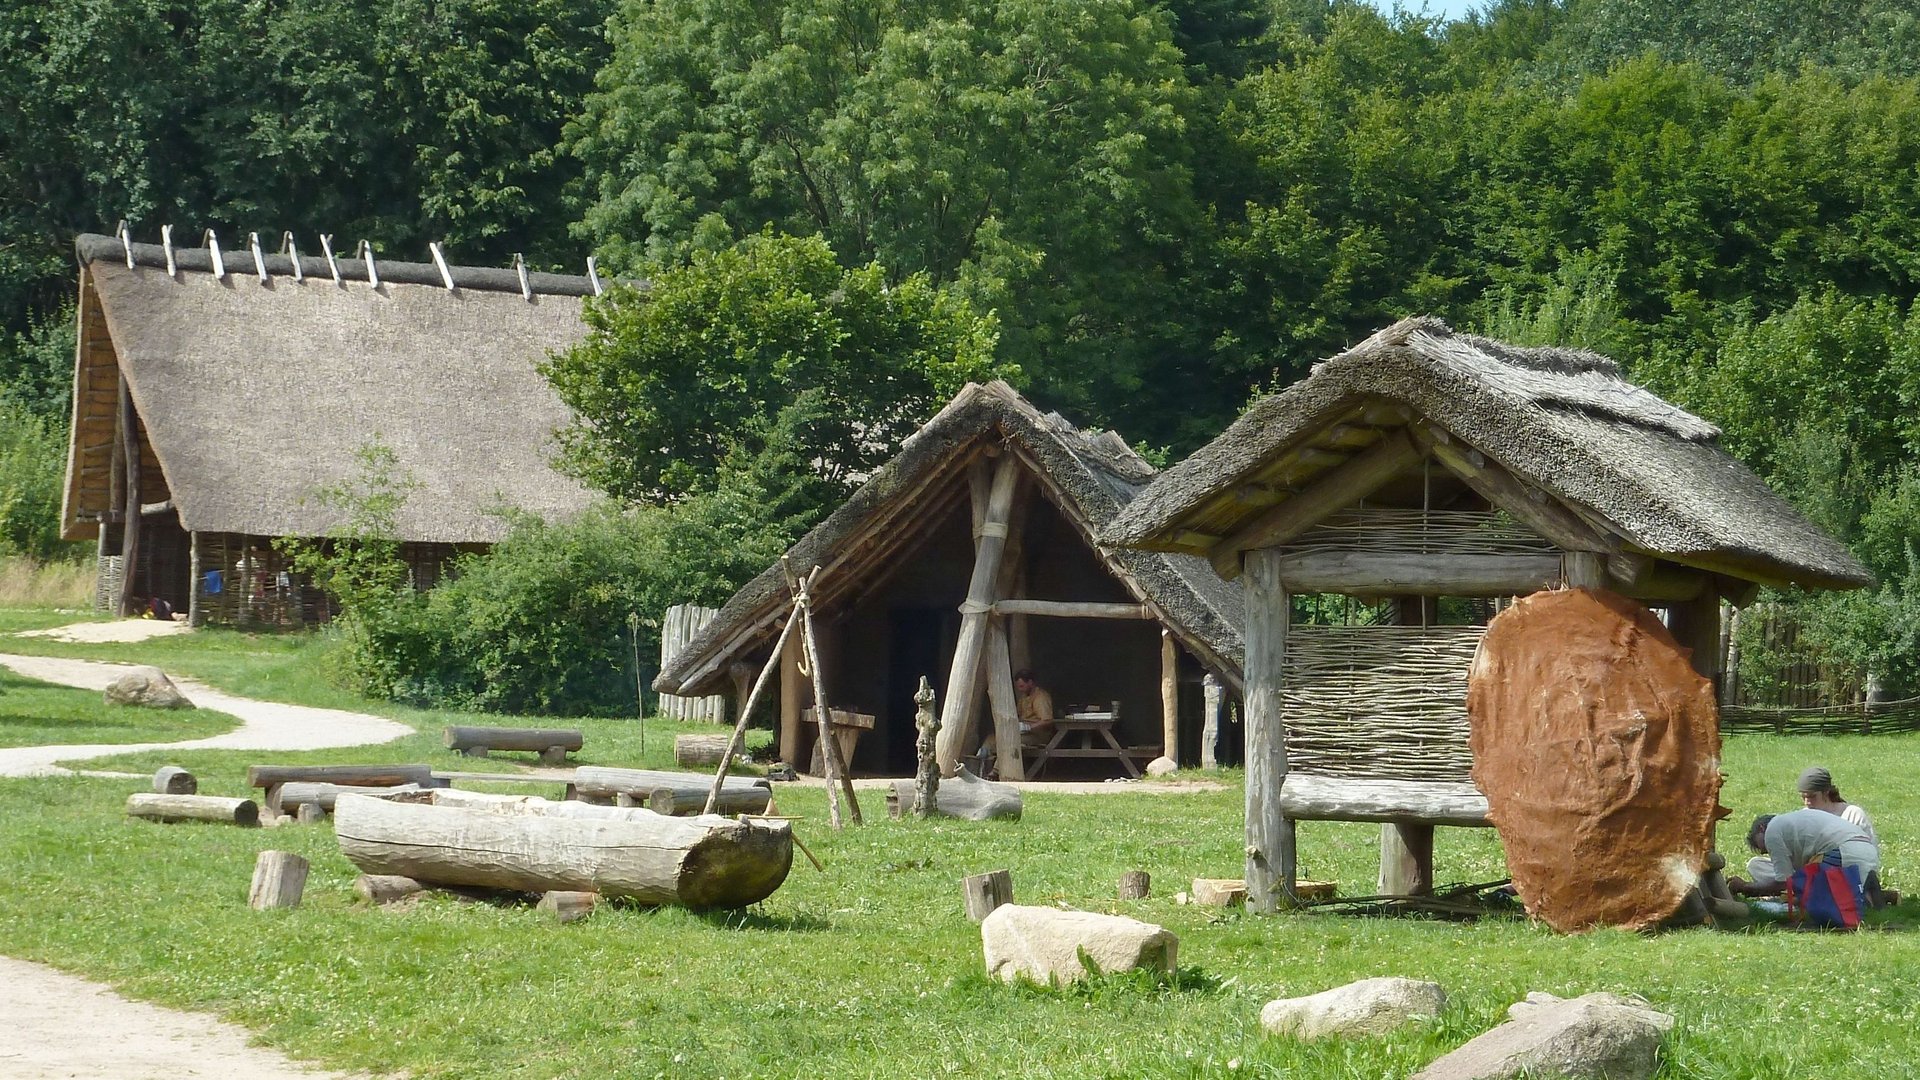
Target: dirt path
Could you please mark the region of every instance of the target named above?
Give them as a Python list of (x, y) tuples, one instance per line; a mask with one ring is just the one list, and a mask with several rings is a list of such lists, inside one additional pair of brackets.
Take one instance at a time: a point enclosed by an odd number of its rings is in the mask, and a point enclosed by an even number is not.
[(278, 1052), (249, 1045), (248, 1031), (207, 1014), (178, 1011), (125, 998), (109, 989), (35, 963), (0, 957), (0, 1057), (0, 1076), (13, 1080), (46, 1080), (74, 1078), (114, 1078), (118, 1080), (167, 1080), (245, 1077), (251, 1080), (351, 1080), (346, 1074), (306, 1070)]
[(164, 636), (172, 636), (191, 632), (191, 628), (184, 622), (143, 619), (122, 619), (108, 622), (85, 622), (47, 629), (19, 631), (12, 636), (25, 637), (44, 637), (59, 641), (82, 643), (137, 643)]
[[(358, 713), (268, 702), (226, 694), (196, 680), (178, 679), (175, 684), (197, 705), (233, 715), (243, 721), (241, 728), (213, 737), (178, 742), (39, 746), (0, 749), (0, 777), (63, 775), (72, 772), (54, 763), (159, 749), (195, 750), (200, 749), (304, 750), (386, 743), (413, 733), (413, 729), (390, 719)], [(0, 654), (0, 665), (24, 677), (91, 690), (102, 690), (133, 665), (96, 661)]]

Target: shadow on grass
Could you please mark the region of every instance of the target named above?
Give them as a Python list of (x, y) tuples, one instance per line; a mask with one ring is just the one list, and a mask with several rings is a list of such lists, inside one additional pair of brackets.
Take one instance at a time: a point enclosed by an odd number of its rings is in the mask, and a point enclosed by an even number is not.
[(795, 932), (814, 933), (832, 930), (832, 923), (817, 916), (803, 914), (785, 915), (771, 915), (752, 910), (705, 909), (689, 911), (691, 915), (719, 929), (770, 932)]

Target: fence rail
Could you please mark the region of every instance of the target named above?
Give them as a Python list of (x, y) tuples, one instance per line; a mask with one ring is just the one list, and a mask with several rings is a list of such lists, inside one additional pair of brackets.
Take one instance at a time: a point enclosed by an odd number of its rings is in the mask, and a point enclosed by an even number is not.
[(1733, 705), (1722, 705), (1720, 712), (1720, 726), (1724, 733), (1755, 733), (1825, 735), (1850, 734), (1876, 734), (1920, 731), (1920, 698), (1911, 698), (1898, 701), (1854, 704), (1844, 706), (1801, 708), (1779, 708)]

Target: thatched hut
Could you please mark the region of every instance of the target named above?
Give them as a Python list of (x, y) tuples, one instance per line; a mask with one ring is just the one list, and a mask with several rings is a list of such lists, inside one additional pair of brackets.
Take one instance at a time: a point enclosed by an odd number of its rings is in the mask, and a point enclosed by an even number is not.
[[(1043, 414), (1003, 382), (969, 385), (843, 505), (791, 548), (785, 564), (798, 574), (820, 567), (813, 599), (831, 707), (875, 717), (851, 764), (859, 772), (899, 775), (914, 771), (913, 694), (921, 675), (943, 689), (941, 758), (948, 767), (979, 745), (985, 732), (1011, 723), (1013, 670), (1033, 667), (1063, 713), (1073, 703), (1121, 704), (1113, 733), (1129, 756), (1098, 765), (1132, 773), (1138, 760), (1166, 753), (1188, 761), (1201, 760), (1209, 674), (1226, 696), (1238, 688), (1241, 654), (1239, 595), (1198, 558), (1123, 550), (1099, 543), (1096, 536), (1157, 473), (1113, 432), (1082, 432), (1055, 414)], [(743, 588), (657, 678), (656, 690), (681, 695), (730, 693), (743, 702), (748, 679), (766, 662), (789, 606), (784, 567), (775, 564)], [(781, 665), (780, 758), (804, 769), (812, 756), (802, 710), (812, 703), (797, 646)], [(1025, 775), (1017, 734), (998, 740), (1001, 776)]]
[[(1437, 319), (1400, 322), (1314, 369), (1309, 378), (1256, 404), (1217, 439), (1155, 480), (1105, 531), (1108, 542), (1208, 559), (1223, 576), (1243, 578), (1246, 600), (1247, 877), (1254, 903), (1267, 908), (1290, 899), (1295, 874), (1294, 821), (1305, 819), (1381, 820), (1395, 827), (1383, 836), (1383, 876), (1395, 891), (1415, 892), (1431, 884), (1431, 835), (1434, 824), (1485, 824), (1486, 799), (1471, 783), (1465, 704), (1468, 667), (1494, 603), (1560, 584), (1606, 588), (1656, 607), (1703, 675), (1719, 677), (1723, 599), (1744, 604), (1759, 584), (1857, 588), (1870, 577), (1842, 545), (1802, 517), (1720, 447), (1716, 427), (1625, 381), (1612, 361), (1583, 351), (1523, 348), (1453, 332)], [(1328, 619), (1362, 601), (1375, 604), (1352, 620)]]
[(343, 510), (314, 496), (356, 478), (358, 456), (376, 439), (394, 452), (400, 474), (414, 484), (398, 514), (398, 532), (418, 584), (429, 584), (453, 552), (494, 542), (507, 532), (502, 507), (553, 518), (586, 505), (589, 492), (551, 468), (552, 435), (568, 414), (534, 364), (585, 335), (580, 299), (594, 291), (588, 278), (430, 264), (258, 255), (253, 250), (177, 249), (85, 234), (77, 240), (80, 273), (73, 417), (63, 513), (65, 539), (98, 538), (104, 606), (124, 608), (132, 597), (161, 597), (197, 619), (284, 622), (314, 618), (319, 598), (289, 573), (271, 538), (327, 536), (342, 524)]

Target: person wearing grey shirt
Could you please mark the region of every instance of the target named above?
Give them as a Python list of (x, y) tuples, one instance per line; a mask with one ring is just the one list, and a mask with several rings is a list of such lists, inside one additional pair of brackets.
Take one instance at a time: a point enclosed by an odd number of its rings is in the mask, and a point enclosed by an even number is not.
[(1777, 815), (1763, 815), (1756, 819), (1746, 838), (1752, 850), (1766, 853), (1772, 865), (1769, 881), (1730, 879), (1728, 888), (1737, 895), (1769, 896), (1784, 893), (1787, 881), (1795, 871), (1837, 850), (1842, 866), (1857, 867), (1862, 881), (1879, 866), (1878, 848), (1867, 833), (1843, 818), (1820, 810), (1805, 809)]

